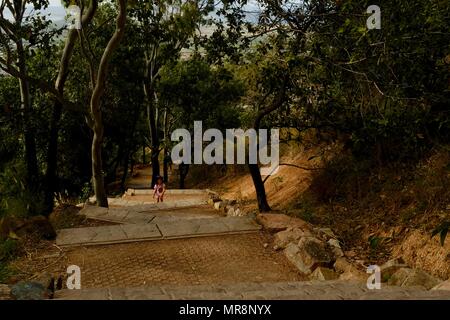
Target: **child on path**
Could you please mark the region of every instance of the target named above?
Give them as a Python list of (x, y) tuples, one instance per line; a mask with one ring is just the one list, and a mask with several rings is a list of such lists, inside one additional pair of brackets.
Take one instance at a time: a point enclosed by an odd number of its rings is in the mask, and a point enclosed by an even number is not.
[(156, 195), (157, 201), (158, 202), (163, 202), (163, 197), (166, 190), (165, 184), (163, 182), (163, 178), (160, 176), (158, 176), (154, 188), (154, 192), (153, 197), (154, 199)]

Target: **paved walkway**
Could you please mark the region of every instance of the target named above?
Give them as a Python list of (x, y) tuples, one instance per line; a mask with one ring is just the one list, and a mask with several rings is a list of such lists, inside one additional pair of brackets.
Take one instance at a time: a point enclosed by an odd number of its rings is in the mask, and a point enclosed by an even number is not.
[(73, 247), (65, 248), (65, 255), (60, 272), (65, 273), (68, 265), (78, 265), (81, 270), (81, 284), (83, 288), (134, 287), (138, 286), (216, 284), (226, 284), (243, 282), (296, 281), (307, 279), (284, 257), (282, 252), (273, 250), (263, 245), (271, 241), (270, 235), (258, 232), (252, 233), (155, 241), (151, 241), (80, 247)]
[(79, 228), (63, 229), (58, 232), (56, 243), (59, 246), (88, 245), (109, 244), (115, 243), (134, 242), (148, 240), (159, 240), (197, 237), (204, 236), (232, 234), (258, 231), (261, 227), (252, 219), (245, 217), (225, 217), (215, 218), (183, 219), (176, 219), (168, 217), (160, 217), (152, 220), (145, 224), (130, 224), (106, 226)]
[[(368, 290), (364, 284), (336, 281), (319, 282), (301, 281), (307, 279), (281, 253), (270, 248), (271, 236), (263, 232), (259, 232), (260, 228), (250, 217), (223, 217), (207, 203), (211, 190), (169, 190), (164, 203), (157, 204), (151, 201), (152, 189), (130, 189), (124, 197), (109, 199), (110, 209), (86, 206), (81, 212), (89, 218), (112, 222), (116, 225), (59, 230), (57, 241), (58, 246), (66, 247), (65, 261), (61, 261), (61, 266), (54, 266), (64, 272), (67, 265), (74, 264), (80, 266), (82, 273), (82, 290), (61, 290), (55, 296), (60, 299), (346, 299), (450, 299), (449, 291), (428, 291), (412, 288), (384, 287), (380, 290)], [(146, 187), (137, 184), (136, 188)]]
[(342, 300), (346, 299), (359, 300), (366, 300), (375, 299), (388, 300), (399, 299), (404, 300), (431, 299), (450, 300), (450, 291), (430, 291), (418, 290), (413, 288), (383, 287), (379, 290), (369, 290), (365, 285), (356, 283), (337, 281), (318, 282), (304, 281), (302, 282), (239, 283), (235, 284), (221, 285), (177, 286), (155, 286), (74, 290), (63, 290), (56, 293), (55, 298), (60, 299), (130, 300), (173, 300), (194, 299), (211, 300), (236, 299), (263, 300), (272, 299), (317, 300)]
[(217, 211), (207, 204), (211, 191), (194, 189), (180, 190), (168, 190), (165, 202), (159, 203), (144, 201), (134, 201), (137, 194), (151, 198), (152, 190), (140, 190), (128, 189), (125, 197), (109, 199), (110, 209), (87, 205), (79, 212), (89, 218), (117, 223), (116, 225), (81, 228), (62, 229), (58, 233), (56, 244), (60, 246), (93, 245), (171, 239), (253, 232), (260, 230), (260, 226), (252, 219), (247, 217), (228, 217), (220, 216)]

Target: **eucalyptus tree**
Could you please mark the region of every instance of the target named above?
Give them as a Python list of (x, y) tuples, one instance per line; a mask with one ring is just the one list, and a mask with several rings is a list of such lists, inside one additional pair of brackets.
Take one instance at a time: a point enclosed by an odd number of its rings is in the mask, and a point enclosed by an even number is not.
[[(0, 7), (0, 43), (1, 47), (0, 68), (5, 72), (14, 76), (20, 74), (24, 76), (18, 77), (20, 89), (20, 95), (23, 124), (23, 130), (28, 179), (27, 184), (30, 189), (37, 191), (38, 178), (39, 174), (36, 153), (36, 144), (31, 122), (32, 104), (30, 93), (30, 83), (26, 76), (28, 74), (27, 67), (27, 59), (30, 53), (30, 46), (32, 43), (24, 40), (28, 36), (42, 34), (44, 20), (39, 16), (26, 16), (26, 8), (28, 1), (14, 1), (2, 0)], [(36, 1), (33, 5), (37, 8), (41, 8), (47, 4), (47, 1)], [(36, 24), (32, 23), (38, 21), (42, 23), (39, 23), (40, 28), (36, 28)], [(10, 19), (5, 15), (10, 12)]]
[(105, 187), (102, 154), (102, 147), (104, 135), (104, 126), (102, 116), (102, 100), (106, 87), (106, 83), (108, 72), (110, 62), (114, 53), (119, 46), (125, 33), (125, 29), (127, 18), (127, 0), (117, 0), (117, 12), (115, 29), (108, 42), (105, 48), (101, 49), (101, 56), (98, 63), (91, 49), (88, 35), (82, 25), (78, 31), (78, 35), (80, 39), (80, 47), (89, 67), (90, 83), (89, 113), (86, 117), (86, 121), (93, 132), (91, 151), (92, 182), (97, 206), (108, 207), (107, 195)]
[[(33, 79), (28, 69), (28, 62), (35, 49), (51, 46), (52, 36), (58, 31), (49, 31), (50, 21), (38, 11), (48, 6), (48, 0), (2, 0), (0, 3), (0, 67), (1, 71), (17, 79), (19, 84), (21, 107), (21, 119), (25, 156), (25, 161), (27, 170), (26, 179), (26, 184), (29, 191), (36, 194), (39, 192), (40, 178), (39, 166), (37, 156), (34, 124), (32, 119), (33, 111), (33, 98), (31, 94), (32, 85), (41, 85), (46, 86), (46, 83), (40, 79)], [(30, 12), (31, 8), (37, 11)]]
[[(253, 122), (253, 127), (258, 130), (264, 123), (265, 118), (273, 114), (289, 119), (289, 115), (282, 114), (281, 110), (287, 110), (291, 105), (293, 92), (296, 86), (302, 82), (295, 70), (302, 60), (301, 56), (305, 53), (307, 41), (312, 31), (323, 23), (323, 17), (332, 12), (333, 6), (330, 2), (321, 0), (299, 1), (284, 1), (260, 0), (261, 8), (258, 19), (258, 24), (251, 26), (251, 34), (242, 36), (249, 38), (261, 40), (253, 48), (252, 59), (259, 56), (260, 61), (254, 61), (256, 82), (251, 83), (252, 98), (249, 104), (254, 109)], [(271, 209), (267, 199), (264, 184), (258, 164), (247, 164), (252, 178), (256, 193), (259, 211), (270, 211)], [(265, 123), (270, 127), (270, 121)]]
[[(160, 172), (159, 156), (161, 149), (161, 124), (167, 123), (168, 110), (161, 110), (156, 89), (161, 69), (165, 65), (180, 58), (183, 48), (189, 48), (192, 44), (196, 34), (208, 13), (213, 9), (213, 2), (209, 0), (160, 0), (156, 1), (136, 0), (130, 12), (130, 16), (139, 25), (140, 42), (144, 64), (142, 71), (144, 80), (142, 85), (146, 101), (148, 126), (150, 135), (152, 171), (152, 186)], [(162, 112), (166, 116), (161, 116)], [(167, 132), (167, 128), (162, 131)]]

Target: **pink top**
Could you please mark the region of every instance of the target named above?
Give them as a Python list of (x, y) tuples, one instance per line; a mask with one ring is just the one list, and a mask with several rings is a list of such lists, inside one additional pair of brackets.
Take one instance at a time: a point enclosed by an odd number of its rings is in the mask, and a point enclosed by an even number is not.
[(157, 196), (161, 196), (162, 195), (165, 188), (165, 184), (164, 183), (160, 185), (159, 184), (155, 184), (154, 189)]

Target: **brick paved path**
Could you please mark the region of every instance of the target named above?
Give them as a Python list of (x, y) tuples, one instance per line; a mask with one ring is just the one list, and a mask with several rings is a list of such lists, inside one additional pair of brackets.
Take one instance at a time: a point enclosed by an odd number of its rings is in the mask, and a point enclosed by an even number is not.
[(264, 249), (264, 243), (271, 241), (268, 235), (261, 233), (245, 234), (156, 241), (72, 248), (67, 251), (65, 265), (78, 265), (81, 270), (81, 280), (82, 288), (94, 288), (173, 284), (185, 285), (200, 284), (216, 284), (246, 282), (281, 281), (296, 281), (305, 279), (294, 266), (289, 263), (281, 252), (277, 252), (268, 247)]
[(64, 290), (57, 293), (55, 299), (87, 299), (110, 300), (145, 300), (160, 299), (165, 300), (178, 299), (209, 299), (213, 300), (226, 299), (254, 299), (263, 300), (267, 299), (324, 300), (339, 300), (350, 299), (357, 300), (376, 299), (387, 300), (400, 299), (405, 300), (414, 299), (437, 299), (450, 300), (450, 291), (427, 291), (410, 288), (388, 287), (383, 287), (379, 290), (369, 290), (362, 284), (335, 281), (319, 282), (305, 281), (301, 282), (242, 283), (221, 285), (175, 286), (171, 285), (143, 287), (113, 288), (76, 290)]
[[(58, 268), (63, 272), (67, 265), (74, 264), (80, 266), (82, 290), (63, 290), (56, 293), (56, 298), (65, 299), (450, 299), (450, 291), (428, 291), (415, 288), (384, 287), (380, 290), (368, 290), (365, 285), (340, 281), (310, 282), (290, 264), (282, 253), (273, 251), (270, 246), (272, 236), (257, 230), (252, 233), (230, 235), (225, 232), (221, 235), (173, 240), (164, 240), (163, 233), (184, 234), (189, 233), (203, 236), (209, 234), (198, 230), (216, 230), (226, 219), (206, 205), (205, 191), (173, 191), (164, 204), (149, 203), (151, 190), (133, 190), (127, 197), (110, 201), (111, 209), (95, 208), (86, 214), (91, 218), (121, 223), (121, 225), (72, 230), (60, 232), (59, 245), (66, 234), (66, 239), (72, 239), (77, 244), (94, 244), (91, 239), (114, 237), (123, 242), (132, 234), (141, 236), (156, 237), (154, 241), (65, 248), (65, 259)], [(247, 230), (236, 228), (238, 232)]]

